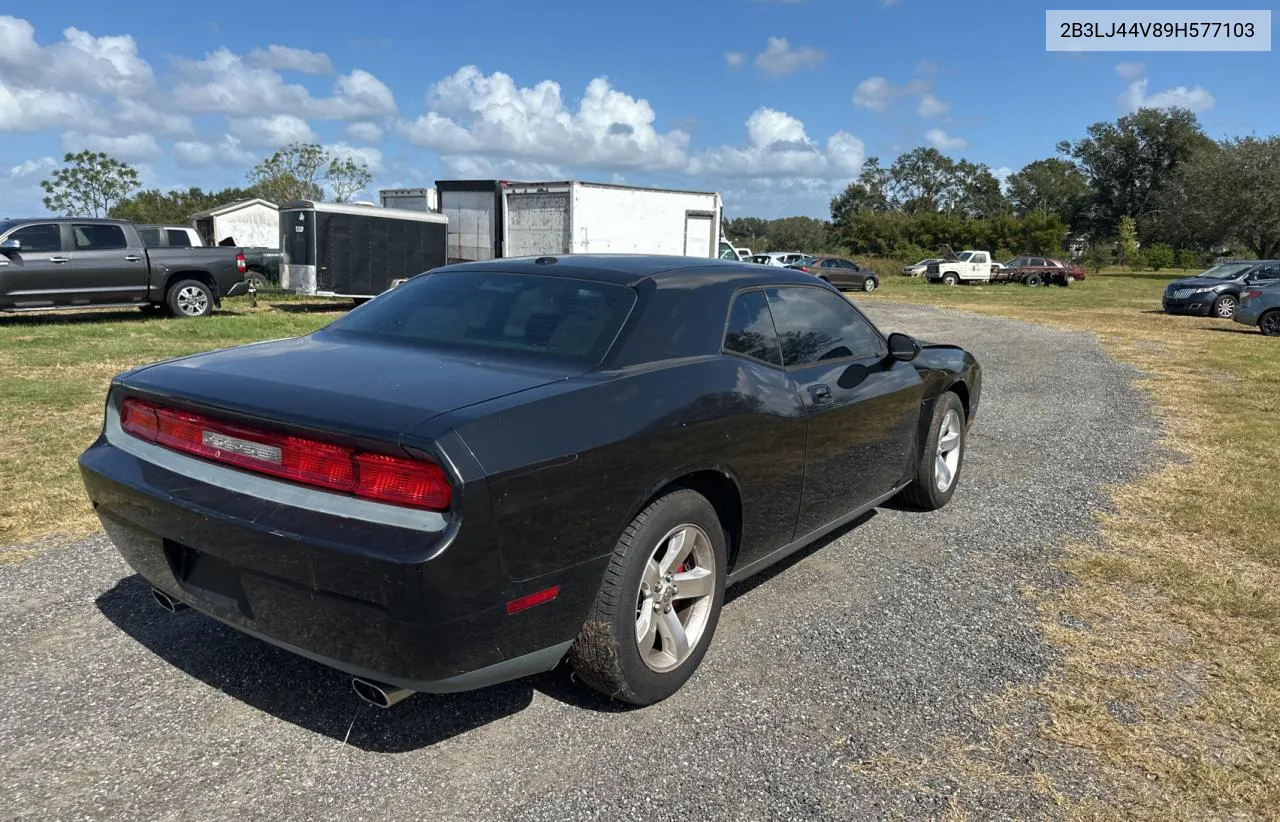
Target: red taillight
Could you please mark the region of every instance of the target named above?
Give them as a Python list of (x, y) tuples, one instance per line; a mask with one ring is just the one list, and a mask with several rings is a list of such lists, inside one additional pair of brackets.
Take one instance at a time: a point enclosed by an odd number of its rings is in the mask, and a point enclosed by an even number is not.
[(242, 274), (247, 271), (247, 264), (246, 259), (242, 252), (236, 255), (236, 261), (237, 271)]
[(1244, 299), (1252, 299), (1260, 296), (1262, 292), (1259, 290), (1251, 290), (1244, 293), (1243, 296)]
[(121, 426), (127, 433), (171, 449), (225, 464), (307, 485), (385, 503), (441, 511), (449, 508), (452, 490), (442, 468), (432, 463), (357, 450), (329, 443), (230, 424), (191, 413), (160, 407), (134, 399), (126, 399), (121, 408)]

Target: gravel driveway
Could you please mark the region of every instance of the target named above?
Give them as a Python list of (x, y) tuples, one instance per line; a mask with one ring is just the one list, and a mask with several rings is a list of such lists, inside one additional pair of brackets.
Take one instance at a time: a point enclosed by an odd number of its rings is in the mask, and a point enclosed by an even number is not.
[(989, 712), (977, 709), (1003, 690), (1038, 679), (1053, 660), (1022, 589), (1057, 584), (1050, 560), (1064, 538), (1096, 539), (1091, 511), (1103, 505), (1102, 485), (1126, 480), (1151, 457), (1158, 430), (1128, 368), (1108, 359), (1091, 337), (998, 319), (862, 300), (882, 328), (965, 344), (985, 366), (984, 397), (959, 489), (950, 507), (930, 515), (886, 509), (732, 590), (713, 644), (699, 673), (680, 694), (652, 708), (628, 711), (594, 697), (562, 671), (481, 692), (443, 697), (419, 695), (386, 712), (358, 701), (345, 676), (236, 633), (190, 610), (172, 616), (155, 607), (145, 586), (99, 535), (0, 569), (0, 817), (19, 819), (244, 819), (799, 820), (937, 816), (952, 806), (984, 818), (1025, 818), (1049, 812), (1051, 804), (1017, 780), (928, 773), (893, 763), (938, 762), (947, 745), (988, 752), (992, 773), (1017, 774), (1052, 765), (1007, 735), (1033, 737), (1034, 710), (1025, 706), (997, 719), (1006, 728), (996, 755)]

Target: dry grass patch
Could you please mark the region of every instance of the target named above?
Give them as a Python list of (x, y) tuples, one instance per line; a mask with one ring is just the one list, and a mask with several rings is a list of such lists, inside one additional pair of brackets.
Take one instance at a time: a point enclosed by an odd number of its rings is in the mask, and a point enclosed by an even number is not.
[(1064, 654), (1061, 667), (1028, 695), (1048, 707), (1043, 736), (1089, 754), (1110, 783), (1102, 803), (1076, 800), (1067, 807), (1068, 815), (1083, 819), (1140, 819), (1275, 818), (1280, 804), (1280, 528), (1280, 495), (1274, 492), (1280, 469), (1280, 441), (1269, 434), (1280, 390), (1280, 344), (1236, 323), (1159, 314), (1160, 291), (1167, 277), (1102, 275), (1069, 288), (984, 287), (926, 287), (917, 281), (887, 283), (886, 295), (1095, 333), (1108, 351), (1145, 372), (1138, 384), (1150, 394), (1167, 427), (1166, 446), (1178, 456), (1139, 481), (1113, 491), (1114, 511), (1102, 516), (1102, 546), (1074, 546), (1062, 563), (1075, 583), (1041, 598), (1045, 634)]

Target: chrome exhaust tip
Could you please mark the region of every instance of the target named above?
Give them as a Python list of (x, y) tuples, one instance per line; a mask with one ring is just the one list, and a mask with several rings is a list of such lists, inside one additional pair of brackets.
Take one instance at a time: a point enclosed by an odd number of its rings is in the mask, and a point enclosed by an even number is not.
[(353, 690), (363, 700), (377, 707), (385, 709), (392, 707), (415, 693), (414, 691), (359, 678), (353, 678), (352, 682)]
[(171, 613), (175, 613), (188, 607), (185, 603), (183, 603), (157, 588), (153, 588), (151, 592), (154, 599), (161, 608)]

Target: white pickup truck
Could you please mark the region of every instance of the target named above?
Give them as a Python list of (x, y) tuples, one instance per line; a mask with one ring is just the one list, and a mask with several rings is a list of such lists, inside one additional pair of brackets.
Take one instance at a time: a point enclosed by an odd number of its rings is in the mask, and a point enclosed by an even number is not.
[(929, 263), (924, 275), (926, 279), (932, 282), (941, 282), (947, 285), (956, 285), (962, 283), (990, 283), (992, 273), (1001, 267), (999, 263), (994, 263), (990, 253), (984, 250), (966, 250), (957, 254), (948, 254), (952, 258)]

